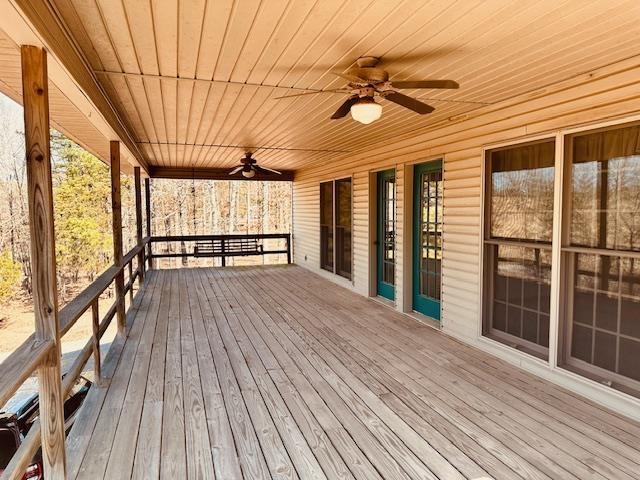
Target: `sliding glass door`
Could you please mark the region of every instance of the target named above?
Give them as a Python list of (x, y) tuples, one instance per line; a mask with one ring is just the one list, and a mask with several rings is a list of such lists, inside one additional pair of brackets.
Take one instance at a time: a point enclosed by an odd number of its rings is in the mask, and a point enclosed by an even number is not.
[(351, 178), (337, 180), (334, 182), (335, 194), (335, 221), (336, 243), (336, 269), (334, 273), (351, 280), (352, 271), (352, 201)]
[(320, 267), (331, 272), (351, 280), (352, 270), (352, 199), (351, 178), (320, 183)]
[(334, 220), (333, 197), (333, 182), (325, 182), (320, 184), (320, 268), (333, 272), (334, 270)]

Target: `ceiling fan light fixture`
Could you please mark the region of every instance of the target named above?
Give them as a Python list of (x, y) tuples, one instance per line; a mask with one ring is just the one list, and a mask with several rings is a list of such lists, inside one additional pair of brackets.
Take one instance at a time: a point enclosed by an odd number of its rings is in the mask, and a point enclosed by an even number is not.
[(363, 97), (358, 100), (359, 101), (350, 107), (350, 112), (353, 119), (363, 124), (369, 124), (381, 117), (382, 113), (382, 105), (375, 102), (373, 98), (369, 97)]
[(251, 169), (247, 170), (243, 170), (242, 173), (243, 177), (248, 178), (252, 178), (254, 177), (256, 172), (255, 171), (254, 169)]

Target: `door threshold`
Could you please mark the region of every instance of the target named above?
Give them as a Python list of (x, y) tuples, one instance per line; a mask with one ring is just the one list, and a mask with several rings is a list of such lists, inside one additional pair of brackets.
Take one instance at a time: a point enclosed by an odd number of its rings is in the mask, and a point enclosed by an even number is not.
[(410, 312), (404, 312), (404, 314), (421, 323), (429, 327), (433, 328), (437, 330), (442, 330), (442, 325), (440, 321), (414, 310)]
[(394, 309), (396, 308), (396, 304), (395, 301), (393, 301), (387, 298), (380, 295), (376, 295), (371, 297), (370, 298), (388, 307), (390, 307)]

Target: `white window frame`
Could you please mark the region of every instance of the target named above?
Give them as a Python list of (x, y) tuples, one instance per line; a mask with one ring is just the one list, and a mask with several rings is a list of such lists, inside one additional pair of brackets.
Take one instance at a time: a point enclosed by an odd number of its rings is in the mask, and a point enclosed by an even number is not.
[[(640, 398), (625, 393), (567, 369), (558, 363), (561, 306), (560, 298), (562, 277), (560, 265), (562, 256), (562, 237), (564, 185), (564, 153), (565, 137), (571, 135), (609, 127), (613, 127), (640, 121), (640, 114), (609, 120), (603, 120), (577, 126), (572, 126), (536, 135), (524, 136), (490, 144), (483, 145), (481, 153), (481, 198), (479, 210), (480, 220), (478, 278), (478, 299), (479, 311), (476, 334), (476, 343), (485, 350), (503, 359), (545, 379), (569, 389), (632, 418), (640, 420)], [(554, 213), (553, 218), (549, 340), (549, 350), (548, 359), (544, 360), (506, 345), (483, 335), (483, 318), (482, 313), (484, 298), (483, 274), (485, 263), (483, 251), (484, 247), (485, 227), (484, 217), (486, 197), (486, 167), (487, 151), (501, 147), (512, 146), (544, 139), (555, 139)]]

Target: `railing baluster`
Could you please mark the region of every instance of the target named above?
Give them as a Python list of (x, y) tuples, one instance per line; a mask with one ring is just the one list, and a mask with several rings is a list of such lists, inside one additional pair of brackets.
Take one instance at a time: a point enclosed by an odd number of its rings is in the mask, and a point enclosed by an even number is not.
[(95, 382), (98, 386), (102, 386), (101, 361), (99, 329), (99, 310), (98, 297), (92, 303), (91, 309), (92, 311), (92, 333), (93, 347), (94, 369)]
[(225, 239), (223, 239), (225, 238), (221, 239), (221, 249), (222, 253), (221, 260), (221, 266), (224, 267), (226, 266), (226, 257), (225, 252), (226, 254), (226, 248)]
[(132, 260), (128, 263), (129, 281), (129, 289), (130, 305), (133, 301), (133, 262)]

